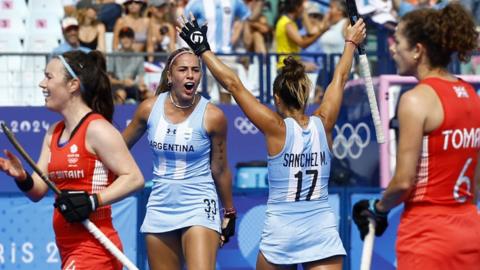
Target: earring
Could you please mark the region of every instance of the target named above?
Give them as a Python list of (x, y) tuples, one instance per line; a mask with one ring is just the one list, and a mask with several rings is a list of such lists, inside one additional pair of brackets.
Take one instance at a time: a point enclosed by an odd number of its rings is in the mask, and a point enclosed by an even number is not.
[(417, 55), (413, 56), (414, 61), (415, 60), (418, 60), (419, 56)]
[(168, 87), (172, 87), (173, 83), (172, 85), (172, 82), (168, 81), (170, 82), (167, 82), (167, 85)]

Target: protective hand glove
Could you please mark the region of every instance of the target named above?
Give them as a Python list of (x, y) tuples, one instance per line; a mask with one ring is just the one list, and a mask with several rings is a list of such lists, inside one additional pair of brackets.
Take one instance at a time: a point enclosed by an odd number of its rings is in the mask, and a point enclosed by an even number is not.
[(376, 209), (376, 203), (380, 200), (376, 199), (372, 199), (368, 200), (361, 200), (356, 203), (353, 208), (353, 219), (359, 230), (362, 241), (369, 232), (369, 224), (368, 217), (372, 218), (376, 222), (375, 231), (375, 236), (381, 236), (384, 232), (388, 226), (388, 212), (381, 212)]
[(211, 49), (207, 40), (207, 25), (199, 26), (196, 19), (191, 20), (186, 22), (184, 26), (181, 28), (181, 32), (179, 34), (182, 39), (186, 42), (196, 55), (200, 56), (204, 52)]
[(55, 199), (54, 207), (57, 208), (67, 221), (71, 223), (77, 222), (81, 222), (89, 217), (90, 214), (97, 209), (99, 203), (97, 194), (93, 194), (89, 195), (86, 191), (62, 190), (61, 194), (57, 196), (56, 201)]
[(226, 224), (224, 223), (222, 227), (221, 236), (222, 236), (223, 244), (229, 242), (229, 238), (233, 236), (234, 236), (235, 232), (236, 214), (236, 210), (233, 208), (226, 210), (224, 216), (224, 220), (227, 220)]

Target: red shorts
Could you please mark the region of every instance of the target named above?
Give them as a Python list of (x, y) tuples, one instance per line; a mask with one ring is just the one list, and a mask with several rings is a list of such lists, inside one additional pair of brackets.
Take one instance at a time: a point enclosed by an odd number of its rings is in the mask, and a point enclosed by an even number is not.
[(397, 252), (397, 270), (423, 269), (450, 270), (454, 269), (469, 270), (478, 270), (480, 266), (480, 217), (474, 204), (460, 207), (439, 207), (427, 206), (413, 207), (403, 213), (399, 228), (396, 246)]
[[(114, 256), (95, 239), (98, 243), (93, 242), (90, 240), (79, 242), (78, 241), (69, 248), (67, 248), (63, 244), (63, 248), (59, 249), (62, 262), (62, 270), (89, 270), (93, 269), (112, 270), (121, 270), (122, 266), (121, 262), (117, 260)], [(119, 239), (116, 239), (110, 235), (109, 238), (118, 248), (122, 249)]]

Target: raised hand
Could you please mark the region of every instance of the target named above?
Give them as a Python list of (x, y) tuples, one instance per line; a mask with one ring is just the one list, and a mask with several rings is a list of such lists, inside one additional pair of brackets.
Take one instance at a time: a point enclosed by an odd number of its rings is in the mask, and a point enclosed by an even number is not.
[(90, 195), (85, 191), (62, 190), (61, 194), (58, 195), (55, 201), (54, 205), (60, 212), (68, 222), (72, 223), (76, 222), (80, 222), (88, 218), (90, 214), (98, 208), (99, 204), (98, 198), (97, 194)]
[(6, 174), (16, 179), (22, 180), (26, 178), (26, 173), (24, 169), (20, 160), (14, 154), (7, 150), (4, 150), (4, 153), (7, 158), (0, 158), (0, 170), (4, 171)]
[(366, 26), (362, 18), (361, 18), (352, 26), (351, 24), (347, 29), (345, 35), (345, 39), (348, 40), (353, 41), (357, 46), (363, 42), (366, 37)]
[(353, 219), (359, 230), (362, 241), (368, 233), (369, 229), (368, 227), (369, 223), (368, 218), (374, 219), (376, 223), (375, 232), (375, 236), (381, 236), (384, 232), (388, 226), (388, 212), (381, 212), (376, 209), (376, 204), (379, 200), (372, 199), (368, 200), (361, 200), (354, 205), (353, 210)]
[(190, 13), (190, 20), (187, 20), (183, 15), (178, 19), (180, 26), (176, 28), (181, 38), (186, 42), (196, 55), (200, 56), (204, 52), (211, 49), (207, 40), (207, 25), (205, 24), (200, 27), (197, 21), (194, 16)]

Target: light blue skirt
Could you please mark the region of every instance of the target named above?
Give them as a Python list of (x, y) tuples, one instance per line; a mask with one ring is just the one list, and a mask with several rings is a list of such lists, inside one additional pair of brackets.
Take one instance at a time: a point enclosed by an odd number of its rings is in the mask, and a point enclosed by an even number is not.
[(260, 250), (268, 262), (275, 264), (286, 265), (303, 263), (315, 261), (338, 255), (347, 255), (336, 227), (336, 218), (328, 203), (319, 205), (318, 202), (308, 201), (303, 202), (292, 202), (277, 204), (269, 204), (267, 208), (264, 228), (260, 244)]
[(195, 178), (197, 179), (179, 180), (173, 180), (155, 179), (147, 205), (145, 218), (140, 230), (143, 233), (160, 233), (172, 231), (197, 225), (202, 226), (220, 232), (219, 202), (215, 186), (213, 180), (203, 179)]

